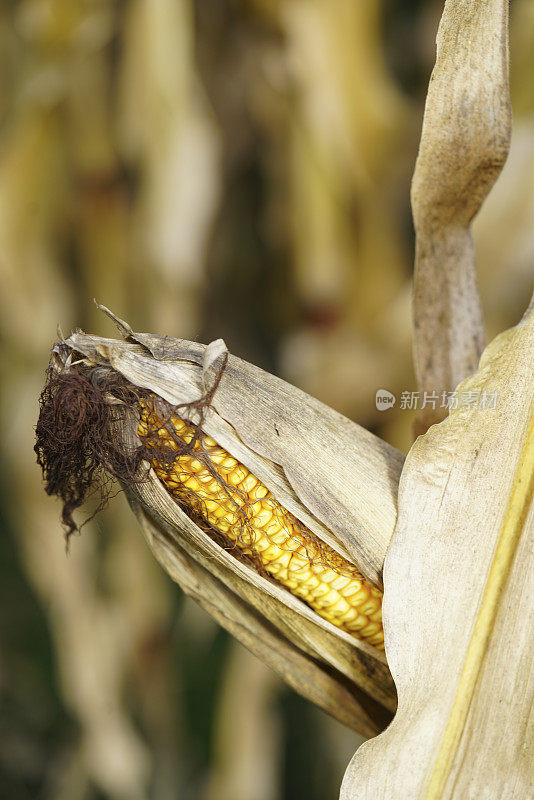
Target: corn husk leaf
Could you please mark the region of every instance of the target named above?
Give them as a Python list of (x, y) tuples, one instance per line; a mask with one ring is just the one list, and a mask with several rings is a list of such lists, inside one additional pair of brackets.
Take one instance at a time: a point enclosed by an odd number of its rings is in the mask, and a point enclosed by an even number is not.
[(406, 460), (399, 492), (399, 519), (385, 565), (384, 622), (388, 660), (398, 690), (399, 705), (395, 720), (386, 732), (360, 749), (347, 771), (341, 798), (464, 798), (524, 798), (533, 796), (532, 749), (533, 733), (531, 710), (534, 697), (533, 589), (534, 561), (534, 428), (533, 417), (534, 377), (534, 314), (530, 311), (521, 324), (498, 337), (484, 353), (478, 373), (459, 386), (459, 391), (497, 397), (496, 408), (461, 407), (417, 440)]
[[(203, 421), (203, 429), (264, 482), (280, 502), (319, 537), (360, 567), (365, 577), (380, 584), (382, 561), (396, 518), (395, 493), (403, 458), (401, 454), (358, 426), (293, 387), (230, 355), (219, 385)], [(365, 736), (375, 735), (389, 720), (396, 704), (395, 690), (383, 653), (330, 624), (289, 592), (219, 546), (183, 512), (151, 470), (146, 480), (127, 487), (128, 497), (156, 557), (173, 578), (231, 632), (270, 665), (295, 689)], [(126, 323), (116, 320), (130, 341), (104, 339), (77, 332), (55, 348), (56, 365), (61, 368), (81, 358), (89, 365), (117, 371), (133, 384), (152, 391), (174, 405), (198, 400), (213, 383), (228, 352), (220, 339), (207, 347), (196, 343), (132, 332)], [(120, 428), (126, 447), (136, 442), (137, 421), (134, 413)]]
[[(382, 587), (381, 571), (396, 519), (396, 496), (403, 460), (400, 452), (369, 432), (293, 386), (230, 354), (227, 366), (204, 423), (205, 431), (259, 477), (283, 505), (323, 540), (354, 563), (373, 584)], [(122, 331), (134, 344), (75, 333), (65, 343), (95, 362), (111, 366), (132, 383), (155, 392), (172, 404), (186, 403), (199, 399), (214, 380), (226, 351), (224, 345), (205, 346), (194, 342), (134, 332), (127, 324), (112, 315)]]

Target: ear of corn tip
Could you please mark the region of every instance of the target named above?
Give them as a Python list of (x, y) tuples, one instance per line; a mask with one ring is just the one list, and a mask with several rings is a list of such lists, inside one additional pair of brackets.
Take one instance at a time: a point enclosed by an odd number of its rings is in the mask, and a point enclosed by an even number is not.
[(162, 445), (178, 453), (172, 467), (165, 467), (155, 457), (151, 463), (157, 475), (172, 495), (182, 500), (246, 554), (255, 556), (268, 574), (305, 602), (320, 615), (338, 627), (383, 650), (383, 632), (381, 620), (382, 593), (367, 582), (351, 563), (323, 543), (319, 544), (312, 535), (293, 515), (280, 505), (268, 488), (242, 464), (229, 454), (210, 437), (203, 435), (193, 443), (193, 453), (179, 453), (180, 447), (193, 441), (195, 432), (185, 421), (175, 416), (164, 424), (149, 402), (142, 402), (138, 433), (149, 447)]

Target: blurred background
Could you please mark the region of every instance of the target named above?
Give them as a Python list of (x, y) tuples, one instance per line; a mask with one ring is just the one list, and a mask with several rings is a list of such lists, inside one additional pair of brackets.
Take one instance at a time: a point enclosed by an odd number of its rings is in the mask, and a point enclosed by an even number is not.
[[(324, 800), (337, 797), (345, 765), (361, 740), (289, 690), (182, 594), (153, 560), (121, 495), (64, 550), (58, 503), (44, 494), (32, 447), (38, 397), (58, 323), (65, 334), (75, 327), (113, 337), (114, 329), (92, 304), (94, 296), (137, 329), (204, 341), (223, 336), (232, 352), (290, 380), (405, 451), (410, 447), (412, 418), (406, 410), (375, 411), (375, 391), (415, 390), (410, 351), (410, 285), (414, 245), (408, 196), (442, 2), (435, 0), (5, 0), (0, 6), (0, 329), (1, 340), (0, 536), (0, 799), (21, 800)], [(534, 4), (531, 0), (512, 2), (512, 90), (515, 119), (512, 150), (506, 169), (475, 225), (480, 282), (489, 338), (519, 320), (531, 291), (534, 256)]]

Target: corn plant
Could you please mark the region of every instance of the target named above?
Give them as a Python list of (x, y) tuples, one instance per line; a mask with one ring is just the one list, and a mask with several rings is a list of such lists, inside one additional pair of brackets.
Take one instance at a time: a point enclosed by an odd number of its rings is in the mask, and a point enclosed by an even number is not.
[[(36, 448), (48, 491), (61, 496), (67, 536), (78, 528), (72, 516), (95, 486), (100, 492), (99, 508), (107, 502), (112, 478), (120, 481), (152, 552), (171, 577), (218, 621), (300, 693), (367, 738), (382, 734), (363, 745), (347, 768), (341, 798), (525, 798), (533, 795), (532, 755), (532, 558), (534, 467), (533, 379), (534, 323), (531, 306), (520, 323), (485, 348), (470, 225), (506, 160), (511, 129), (508, 83), (508, 3), (503, 0), (447, 0), (440, 26), (436, 65), (430, 83), (412, 197), (417, 242), (414, 287), (414, 357), (419, 389), (428, 401), (417, 422), (417, 438), (407, 458), (385, 442), (303, 392), (230, 354), (221, 339), (206, 345), (136, 331), (101, 305), (120, 330), (121, 341), (75, 332), (55, 345), (41, 406)], [(445, 413), (437, 401), (443, 394), (455, 398)]]

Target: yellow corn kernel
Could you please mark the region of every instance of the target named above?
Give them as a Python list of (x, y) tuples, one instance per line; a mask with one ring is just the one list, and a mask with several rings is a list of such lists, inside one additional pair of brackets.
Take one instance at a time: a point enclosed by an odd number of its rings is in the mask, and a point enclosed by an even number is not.
[[(382, 592), (368, 583), (352, 564), (324, 543), (319, 544), (305, 526), (281, 505), (260, 480), (212, 439), (204, 435), (194, 442), (191, 454), (178, 455), (172, 469), (164, 469), (155, 458), (151, 466), (169, 491), (206, 520), (213, 528), (222, 533), (245, 554), (256, 556), (267, 573), (303, 600), (321, 616), (338, 627), (383, 650), (383, 631), (381, 621)], [(171, 436), (149, 403), (142, 403), (138, 434), (149, 447), (154, 445), (155, 436), (166, 447), (179, 451), (179, 442)], [(175, 436), (186, 445), (193, 440), (194, 430), (177, 416), (171, 420)], [(199, 455), (202, 450), (207, 455), (218, 477), (213, 476)]]

